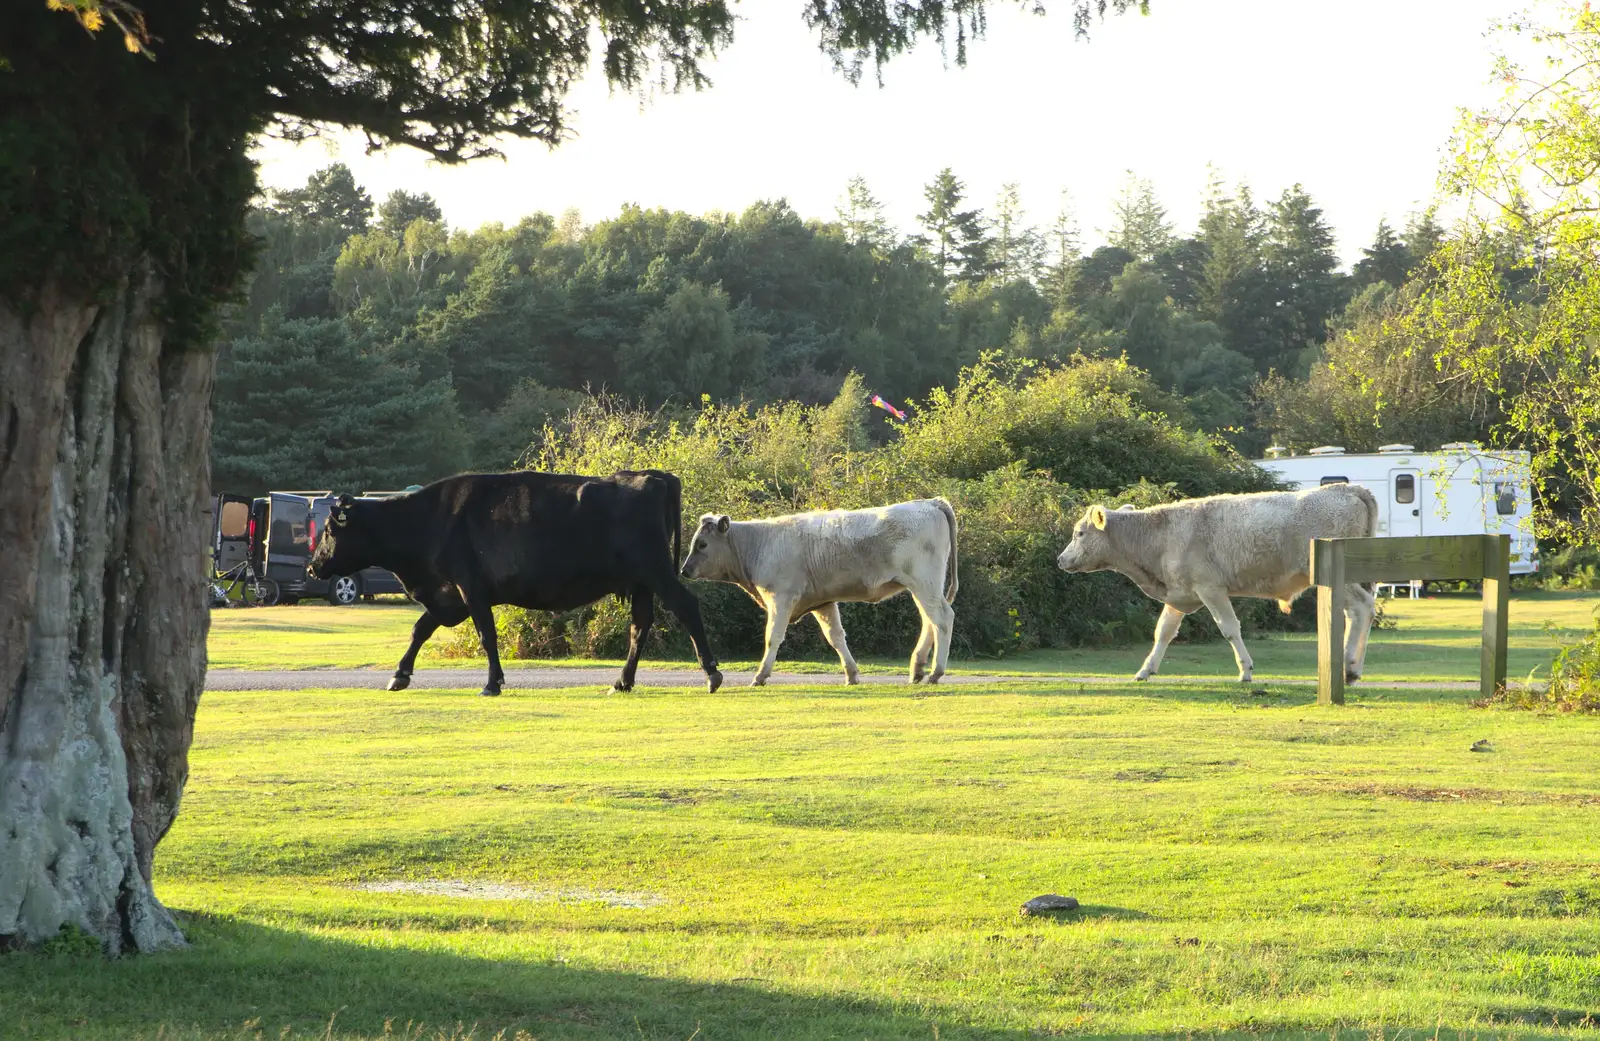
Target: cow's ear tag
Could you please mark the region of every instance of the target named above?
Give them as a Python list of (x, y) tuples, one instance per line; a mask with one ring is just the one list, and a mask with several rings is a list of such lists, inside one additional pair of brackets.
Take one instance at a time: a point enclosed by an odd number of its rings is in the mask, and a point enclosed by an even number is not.
[(730, 517), (727, 515), (720, 515), (717, 520), (717, 532), (724, 535), (728, 530), (730, 523)]
[(1091, 523), (1096, 529), (1105, 530), (1107, 523), (1107, 514), (1103, 506), (1095, 505), (1090, 508), (1089, 517)]
[(347, 523), (348, 519), (347, 511), (341, 510), (336, 515), (336, 523), (343, 525)]

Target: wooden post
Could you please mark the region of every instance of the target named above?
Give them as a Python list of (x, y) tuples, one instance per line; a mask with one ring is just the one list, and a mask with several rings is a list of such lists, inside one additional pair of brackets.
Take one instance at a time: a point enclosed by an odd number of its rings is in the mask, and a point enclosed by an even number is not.
[(1312, 541), (1312, 579), (1317, 585), (1318, 607), (1318, 703), (1326, 705), (1344, 705), (1345, 667), (1345, 613), (1344, 547), (1339, 540), (1317, 539)]
[(1509, 592), (1509, 535), (1485, 535), (1483, 539), (1483, 613), (1480, 676), (1480, 689), (1482, 697), (1487, 699), (1504, 690), (1506, 684)]

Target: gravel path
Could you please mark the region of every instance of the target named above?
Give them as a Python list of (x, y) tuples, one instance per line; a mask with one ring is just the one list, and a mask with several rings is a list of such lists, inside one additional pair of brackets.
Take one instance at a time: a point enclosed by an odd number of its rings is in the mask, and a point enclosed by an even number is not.
[[(391, 674), (390, 670), (367, 669), (251, 670), (215, 669), (208, 672), (206, 689), (215, 691), (337, 689), (385, 689)], [(620, 668), (507, 668), (505, 690), (577, 687), (610, 688)], [(1130, 685), (1130, 677), (1079, 677), (1052, 675), (1008, 676), (965, 674), (946, 674), (939, 686), (1010, 683), (1059, 687)], [(479, 689), (486, 674), (478, 669), (419, 669), (413, 674), (410, 689)], [(704, 675), (693, 670), (640, 669), (637, 675), (638, 688), (704, 688)], [(786, 673), (777, 671), (768, 681), (768, 685), (843, 685), (838, 673)], [(1476, 682), (1389, 682), (1370, 686), (1391, 689), (1477, 690)], [(907, 686), (903, 674), (862, 674), (863, 684)], [(724, 670), (724, 687), (746, 686), (754, 673)], [(1222, 683), (1223, 677), (1161, 677), (1160, 683)], [(1315, 680), (1258, 680), (1257, 686), (1315, 686)]]

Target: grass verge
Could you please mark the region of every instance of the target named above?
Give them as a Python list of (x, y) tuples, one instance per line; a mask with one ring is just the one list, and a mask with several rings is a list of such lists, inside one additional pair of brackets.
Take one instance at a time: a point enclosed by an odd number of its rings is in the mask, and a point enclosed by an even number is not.
[[(509, 1038), (1020, 1038), (1040, 1036), (1593, 1037), (1600, 1014), (1600, 720), (1466, 709), (1459, 694), (1365, 691), (1343, 709), (1316, 708), (1306, 690), (1221, 684), (1117, 691), (991, 687), (942, 691), (820, 688), (600, 696), (588, 691), (514, 693), (490, 702), (464, 691), (208, 693), (202, 703), (184, 811), (158, 855), (157, 893), (185, 915), (193, 950), (108, 964), (74, 953), (0, 956), (0, 1035), (72, 1039), (386, 1036)], [(1084, 907), (1057, 919), (1019, 918), (1018, 905), (1045, 891), (1075, 895)]]
[[(231, 609), (214, 612), (209, 648), (213, 668), (274, 669), (375, 667), (391, 670), (405, 648), (418, 608), (408, 604), (384, 604), (345, 608), (309, 605), (279, 608)], [(1477, 678), (1481, 600), (1465, 594), (1385, 602), (1398, 628), (1374, 632), (1368, 657), (1368, 678), (1371, 682), (1471, 680)], [(1513, 680), (1546, 675), (1554, 651), (1591, 630), (1600, 594), (1576, 592), (1525, 592), (1513, 598), (1510, 619), (1508, 675)], [(952, 662), (952, 672), (1006, 675), (1131, 676), (1148, 651), (1148, 634), (1131, 634), (1130, 642), (1119, 646), (1033, 651), (1001, 659)], [(1315, 677), (1315, 634), (1297, 634), (1248, 640), (1259, 679), (1276, 680)], [(1232, 678), (1236, 673), (1231, 650), (1222, 642), (1173, 644), (1162, 669), (1166, 677)], [(780, 656), (780, 670), (834, 675), (840, 671), (835, 659), (798, 661)], [(443, 659), (425, 650), (419, 665), (483, 669), (483, 659)], [(873, 659), (862, 663), (870, 672), (899, 673), (906, 669), (905, 659)], [(571, 658), (530, 664), (615, 667), (618, 662)], [(661, 661), (646, 651), (645, 665), (695, 669), (692, 661)], [(754, 669), (754, 662), (730, 662), (732, 668)], [(907, 657), (915, 636), (907, 634)]]

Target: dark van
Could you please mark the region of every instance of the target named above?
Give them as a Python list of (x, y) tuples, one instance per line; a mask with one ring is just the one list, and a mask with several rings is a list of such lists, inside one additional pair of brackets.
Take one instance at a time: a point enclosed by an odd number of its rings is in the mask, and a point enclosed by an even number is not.
[[(259, 573), (279, 584), (282, 602), (291, 603), (306, 597), (324, 597), (333, 605), (349, 605), (361, 598), (381, 594), (404, 594), (404, 587), (391, 572), (378, 568), (369, 568), (355, 575), (322, 580), (310, 574), (307, 568), (317, 536), (326, 522), (335, 496), (329, 491), (274, 492), (253, 501), (252, 512), (255, 532), (267, 532), (265, 539), (254, 539), (255, 563)], [(379, 498), (398, 493), (368, 492), (359, 498)]]

